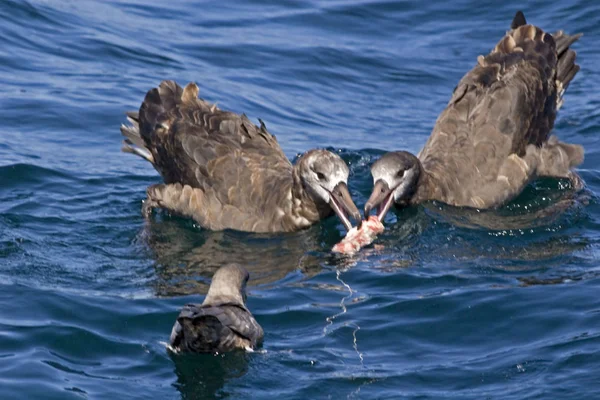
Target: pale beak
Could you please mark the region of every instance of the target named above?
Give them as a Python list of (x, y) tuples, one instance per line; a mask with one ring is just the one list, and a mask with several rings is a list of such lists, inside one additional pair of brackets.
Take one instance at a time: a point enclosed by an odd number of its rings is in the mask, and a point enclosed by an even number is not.
[(352, 229), (352, 225), (348, 217), (349, 216), (358, 222), (362, 219), (359, 211), (351, 198), (346, 182), (339, 182), (330, 193), (330, 200), (329, 204), (348, 231)]
[(394, 202), (393, 190), (389, 186), (384, 180), (380, 179), (375, 182), (372, 193), (365, 205), (364, 212), (365, 219), (368, 219), (370, 213), (373, 208), (378, 207), (377, 214), (378, 218), (381, 222)]

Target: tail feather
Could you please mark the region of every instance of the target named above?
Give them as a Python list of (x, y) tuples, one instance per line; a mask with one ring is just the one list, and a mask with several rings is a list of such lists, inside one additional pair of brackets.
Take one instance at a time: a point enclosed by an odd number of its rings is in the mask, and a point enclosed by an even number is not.
[(133, 144), (139, 147), (145, 148), (146, 146), (141, 136), (140, 137), (139, 127), (136, 123), (129, 126), (122, 124), (121, 127), (121, 132), (128, 142), (128, 144)]
[(124, 152), (134, 154), (139, 156), (145, 159), (151, 163), (154, 163), (154, 159), (151, 153), (145, 148), (136, 147), (130, 140), (126, 139), (125, 139), (122, 146), (121, 150)]
[(128, 117), (128, 120), (133, 124), (129, 126), (122, 124), (120, 129), (122, 134), (125, 138), (121, 149), (124, 152), (134, 154), (139, 156), (145, 159), (151, 163), (154, 163), (154, 158), (150, 150), (146, 147), (145, 143), (140, 134), (139, 126), (137, 122)]

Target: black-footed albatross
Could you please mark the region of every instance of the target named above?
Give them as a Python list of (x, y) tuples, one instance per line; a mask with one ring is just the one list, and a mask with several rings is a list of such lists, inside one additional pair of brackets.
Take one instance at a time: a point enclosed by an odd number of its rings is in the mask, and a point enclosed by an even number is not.
[(558, 110), (562, 104), (564, 91), (580, 68), (575, 63), (576, 53), (568, 47), (582, 35), (567, 35), (562, 30), (551, 35), (532, 25), (527, 24), (523, 13), (518, 11), (508, 32), (488, 55), (478, 57), (478, 64), (460, 80), (446, 108), (440, 115), (426, 144), (417, 157), (405, 151), (387, 153), (374, 163), (371, 169), (375, 187), (365, 206), (365, 218), (375, 206), (381, 221), (393, 203), (399, 206), (435, 200), (455, 206), (463, 206), (484, 209), (498, 207), (516, 197), (530, 180), (540, 176), (563, 177), (581, 185), (581, 179), (570, 169), (583, 162), (583, 146), (559, 142), (555, 135), (549, 136)]
[(229, 264), (218, 269), (214, 275), (206, 297), (202, 304), (188, 304), (183, 307), (172, 329), (170, 340), (171, 349), (176, 351), (205, 353), (226, 352), (238, 349), (253, 350), (262, 343), (264, 335), (263, 330), (246, 306), (246, 286), (249, 276), (246, 269), (236, 264)]
[(165, 183), (149, 186), (142, 211), (148, 217), (154, 207), (160, 207), (194, 219), (201, 227), (213, 230), (231, 229), (255, 232), (289, 232), (306, 228), (335, 212), (348, 230), (352, 227), (349, 216), (360, 222), (360, 213), (353, 202), (347, 187), (349, 172), (348, 166), (337, 154), (324, 150), (311, 150), (302, 155), (294, 166), (288, 160), (274, 136), (269, 133), (262, 121), (259, 128), (245, 116), (223, 110), (198, 97), (199, 88), (192, 82), (183, 89), (173, 81), (164, 81), (157, 87), (148, 92), (138, 112), (127, 113), (131, 126), (121, 125), (121, 132), (126, 137), (122, 150), (135, 154), (149, 161), (162, 176)]

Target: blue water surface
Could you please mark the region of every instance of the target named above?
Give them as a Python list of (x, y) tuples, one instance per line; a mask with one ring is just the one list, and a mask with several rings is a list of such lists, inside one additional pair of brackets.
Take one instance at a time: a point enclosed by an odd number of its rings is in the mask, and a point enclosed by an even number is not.
[[(223, 2), (126, 0), (4, 0), (0, 2), (0, 113), (0, 399), (202, 399), (207, 398), (356, 399), (600, 399), (600, 208), (596, 194), (600, 189), (600, 5), (594, 1), (512, 1), (483, 3), (478, 1), (281, 1), (236, 0)], [(581, 69), (569, 88), (554, 131), (562, 140), (586, 146), (586, 159), (579, 171), (588, 186), (575, 196), (564, 181), (536, 181), (512, 204), (499, 211), (480, 213), (430, 204), (390, 213), (377, 249), (372, 247), (351, 258), (333, 256), (329, 250), (345, 233), (335, 218), (300, 233), (278, 235), (202, 231), (192, 221), (162, 213), (146, 222), (139, 211), (146, 187), (161, 180), (150, 164), (119, 150), (124, 111), (137, 109), (146, 91), (165, 79), (198, 83), (202, 96), (224, 108), (263, 119), (291, 158), (312, 147), (332, 147), (351, 165), (350, 187), (357, 204), (362, 207), (372, 187), (368, 166), (387, 149), (419, 151), (460, 77), (501, 38), (519, 8), (532, 22), (550, 31), (584, 32), (575, 46)], [(266, 331), (263, 352), (173, 357), (163, 347), (182, 304), (201, 301), (213, 272), (226, 261), (238, 261), (250, 270), (249, 306)], [(558, 205), (561, 213), (544, 212)]]

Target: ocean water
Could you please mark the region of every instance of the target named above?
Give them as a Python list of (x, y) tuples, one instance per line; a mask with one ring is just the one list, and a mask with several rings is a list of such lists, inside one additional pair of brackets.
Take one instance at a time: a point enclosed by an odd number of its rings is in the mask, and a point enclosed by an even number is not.
[[(3, 123), (0, 136), (0, 399), (175, 399), (244, 398), (321, 399), (600, 399), (600, 208), (598, 203), (600, 147), (600, 5), (593, 1), (510, 1), (486, 5), (476, 1), (233, 1), (229, 2), (122, 0), (4, 0), (0, 2), (0, 107)], [(119, 151), (124, 111), (137, 109), (146, 91), (165, 79), (198, 83), (203, 97), (225, 108), (264, 120), (291, 159), (311, 147), (328, 147), (339, 152), (351, 167), (350, 188), (358, 206), (362, 207), (371, 189), (370, 164), (387, 149), (419, 150), (461, 76), (504, 35), (517, 9), (523, 9), (528, 20), (549, 31), (584, 32), (575, 46), (581, 70), (568, 90), (554, 131), (562, 140), (586, 146), (586, 159), (579, 171), (586, 183), (586, 190), (574, 195), (563, 181), (536, 181), (514, 202), (501, 210), (482, 213), (431, 204), (389, 213), (379, 251), (369, 247), (352, 259), (335, 256), (328, 251), (344, 234), (342, 225), (333, 218), (297, 234), (272, 235), (204, 231), (188, 220), (162, 213), (146, 222), (139, 213), (146, 187), (161, 179), (147, 162)], [(250, 271), (249, 306), (267, 333), (262, 351), (250, 354), (172, 356), (163, 347), (182, 304), (202, 301), (213, 271), (227, 261), (239, 261)]]

